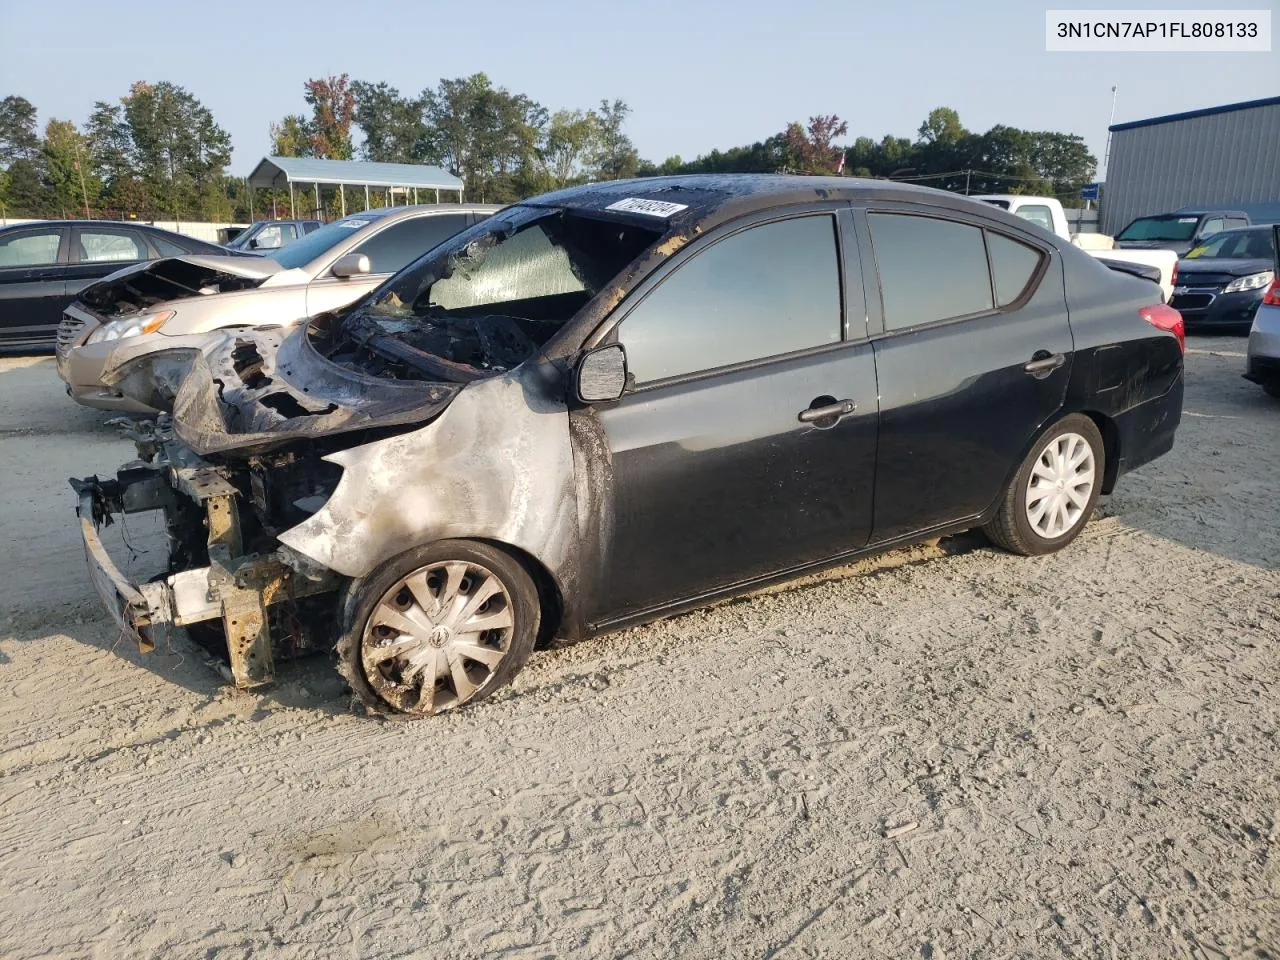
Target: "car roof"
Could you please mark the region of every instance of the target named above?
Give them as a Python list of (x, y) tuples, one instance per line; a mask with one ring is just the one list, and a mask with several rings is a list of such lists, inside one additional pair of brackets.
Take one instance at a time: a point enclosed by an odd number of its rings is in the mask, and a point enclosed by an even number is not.
[[(836, 200), (894, 200), (927, 205), (966, 214), (977, 214), (1023, 231), (1026, 221), (988, 203), (945, 191), (892, 181), (849, 177), (828, 177), (775, 174), (708, 174), (671, 176), (600, 182), (569, 188), (521, 201), (521, 205), (553, 207), (617, 216), (655, 227), (665, 224), (668, 232), (703, 232), (719, 224), (758, 211), (800, 204)], [(651, 200), (681, 205), (681, 209), (666, 217), (606, 209), (611, 205), (627, 199)]]
[(1206, 215), (1221, 215), (1243, 217), (1248, 215), (1243, 211), (1236, 209), (1214, 208), (1184, 208), (1169, 214), (1160, 214), (1152, 216), (1171, 216), (1182, 215), (1186, 216), (1193, 215), (1201, 216)]

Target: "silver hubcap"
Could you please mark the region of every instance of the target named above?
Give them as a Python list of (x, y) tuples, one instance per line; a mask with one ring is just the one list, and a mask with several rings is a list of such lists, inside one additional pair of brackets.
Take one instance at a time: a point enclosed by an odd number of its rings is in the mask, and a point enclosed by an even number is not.
[(1051, 440), (1043, 449), (1031, 473), (1026, 492), (1026, 514), (1031, 527), (1043, 538), (1055, 539), (1066, 534), (1080, 522), (1089, 501), (1095, 481), (1095, 460), (1091, 446), (1085, 438), (1075, 433), (1066, 433)]
[(438, 712), (470, 701), (489, 681), (509, 649), (515, 623), (511, 599), (502, 583), (488, 568), (466, 561), (448, 561), (428, 565), (403, 578), (382, 596), (366, 624), (361, 651), (365, 675), (379, 696), (401, 712), (425, 714)]

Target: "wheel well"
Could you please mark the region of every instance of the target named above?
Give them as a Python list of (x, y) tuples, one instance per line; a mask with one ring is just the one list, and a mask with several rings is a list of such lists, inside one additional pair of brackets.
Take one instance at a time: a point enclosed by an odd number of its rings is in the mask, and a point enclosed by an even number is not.
[(1086, 410), (1080, 412), (1094, 422), (1102, 436), (1104, 444), (1105, 467), (1101, 492), (1110, 495), (1116, 483), (1120, 461), (1120, 438), (1118, 429), (1114, 421), (1105, 415), (1095, 411)]
[(564, 615), (564, 604), (559, 586), (549, 570), (533, 555), (506, 542), (484, 538), (475, 539), (510, 554), (520, 562), (533, 580), (538, 593), (541, 610), (541, 621), (535, 647), (541, 649), (549, 645), (559, 629)]

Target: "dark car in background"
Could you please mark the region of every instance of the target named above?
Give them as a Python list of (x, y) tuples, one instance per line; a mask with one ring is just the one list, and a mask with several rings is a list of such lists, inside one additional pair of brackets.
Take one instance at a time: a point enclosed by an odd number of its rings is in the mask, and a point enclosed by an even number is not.
[(1241, 210), (1208, 210), (1188, 208), (1171, 213), (1136, 218), (1115, 236), (1116, 246), (1123, 249), (1165, 249), (1172, 250), (1182, 256), (1211, 236), (1223, 230), (1249, 226), (1251, 222), (1249, 215)]
[[(1170, 450), (1182, 410), (1183, 322), (1152, 284), (1110, 270), (1071, 244), (997, 208), (935, 190), (850, 178), (743, 176), (666, 177), (593, 184), (521, 201), (451, 238), (356, 303), (290, 329), (224, 331), (192, 357), (172, 404), (172, 423), (138, 440), (142, 458), (111, 479), (74, 480), (92, 578), (121, 627), (146, 647), (155, 624), (205, 624), (238, 687), (272, 682), (275, 658), (335, 646), (342, 673), (371, 711), (414, 718), (480, 699), (509, 682), (542, 638), (577, 638), (651, 620), (874, 551), (978, 527), (1011, 552), (1041, 556), (1067, 546), (1122, 475)], [(113, 514), (160, 507), (169, 515), (170, 573), (144, 586), (128, 582), (106, 553), (96, 528)]]
[(86, 286), (122, 268), (142, 262), (191, 254), (227, 254), (225, 247), (146, 225), (107, 221), (41, 221), (0, 228), (0, 352), (52, 349), (63, 311)]
[(1188, 330), (1209, 327), (1230, 328), (1244, 331), (1249, 328), (1268, 288), (1275, 278), (1272, 227), (1262, 226), (1222, 231), (1203, 241), (1179, 260), (1177, 282), (1170, 304), (1183, 315)]
[(255, 222), (237, 234), (225, 244), (225, 248), (233, 250), (254, 251), (274, 249), (284, 246), (320, 228), (323, 224), (318, 220), (265, 220)]

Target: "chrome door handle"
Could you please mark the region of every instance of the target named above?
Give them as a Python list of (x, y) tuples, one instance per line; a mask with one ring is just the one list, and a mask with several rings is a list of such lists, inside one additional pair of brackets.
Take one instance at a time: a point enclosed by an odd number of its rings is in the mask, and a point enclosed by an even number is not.
[(1065, 363), (1065, 355), (1061, 354), (1048, 355), (1046, 351), (1038, 351), (1036, 357), (1024, 365), (1024, 371), (1035, 376), (1042, 376), (1047, 375), (1061, 366)]
[(806, 423), (812, 423), (819, 420), (832, 419), (831, 427), (841, 419), (854, 413), (858, 407), (854, 401), (847, 399), (838, 402), (820, 407), (811, 407), (801, 411), (798, 415), (798, 421)]

